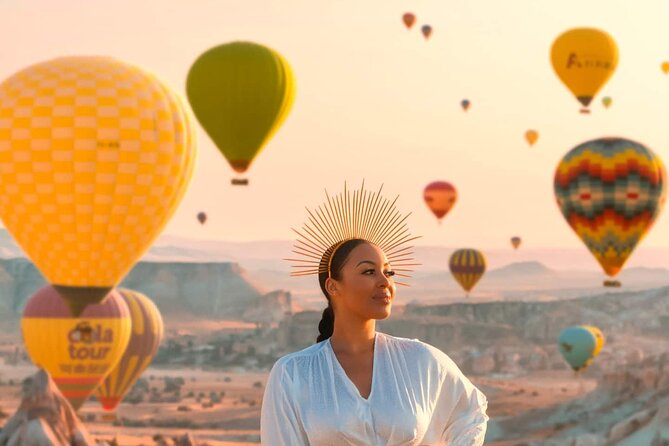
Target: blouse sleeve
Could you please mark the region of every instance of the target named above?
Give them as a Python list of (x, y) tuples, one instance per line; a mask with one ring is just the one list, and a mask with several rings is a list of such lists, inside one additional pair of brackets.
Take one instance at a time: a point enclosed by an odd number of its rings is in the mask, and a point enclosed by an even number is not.
[(261, 446), (309, 446), (308, 439), (302, 427), (294, 401), (290, 396), (292, 392), (292, 383), (286, 371), (286, 366), (280, 359), (273, 367), (270, 373), (264, 393), (261, 411)]
[(447, 355), (443, 354), (442, 362), (446, 366), (442, 373), (441, 386), (431, 420), (429, 429), (439, 441), (438, 445), (459, 446), (479, 446), (483, 445), (489, 418), (486, 413), (487, 407), (487, 399), (483, 393), (473, 385), (457, 366)]

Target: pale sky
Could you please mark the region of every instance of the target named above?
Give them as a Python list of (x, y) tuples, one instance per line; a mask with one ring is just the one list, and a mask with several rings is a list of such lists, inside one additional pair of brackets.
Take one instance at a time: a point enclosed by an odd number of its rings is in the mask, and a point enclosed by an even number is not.
[[(556, 206), (552, 187), (555, 165), (568, 150), (585, 140), (606, 136), (622, 136), (644, 143), (669, 163), (669, 77), (660, 72), (661, 61), (669, 59), (669, 0), (572, 0), (550, 1), (526, 0), (169, 0), (59, 1), (0, 0), (0, 79), (28, 65), (63, 55), (108, 55), (147, 68), (184, 96), (187, 71), (198, 55), (212, 46), (236, 40), (247, 40), (271, 46), (285, 56), (295, 71), (297, 86), (296, 102), (286, 121), (248, 171), (249, 188), (230, 186), (233, 172), (203, 130), (199, 128), (199, 159), (189, 191), (164, 233), (197, 238), (238, 241), (292, 238), (291, 227), (299, 227), (307, 216), (303, 206), (315, 207), (324, 200), (323, 188), (334, 194), (343, 188), (344, 179), (356, 187), (364, 177), (372, 190), (384, 182), (387, 195), (400, 194), (399, 209), (413, 214), (408, 221), (413, 233), (423, 235), (419, 244), (489, 248), (508, 247), (511, 235), (522, 235), (525, 247), (582, 247)], [(550, 44), (563, 30), (581, 25), (607, 30), (619, 44), (619, 68), (594, 102), (590, 117), (578, 113), (579, 105), (554, 74), (549, 61)], [(432, 180), (449, 180), (459, 189), (459, 201), (440, 227), (422, 200), (422, 188)], [(669, 218), (666, 210), (639, 248), (669, 246)], [(529, 127), (541, 131), (538, 143), (530, 149), (522, 136)], [(409, 32), (400, 21), (403, 12), (415, 12), (418, 21)], [(433, 36), (426, 42), (418, 30), (425, 22), (433, 26)], [(194, 215), (203, 209), (210, 216), (206, 226), (200, 226)], [(613, 106), (606, 111), (601, 104), (601, 96), (613, 96)], [(464, 97), (473, 102), (467, 114), (459, 104)]]

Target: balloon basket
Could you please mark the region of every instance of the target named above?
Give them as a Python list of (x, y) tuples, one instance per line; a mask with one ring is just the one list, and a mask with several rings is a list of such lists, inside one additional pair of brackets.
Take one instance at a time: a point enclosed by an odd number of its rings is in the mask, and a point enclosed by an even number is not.
[(580, 111), (581, 114), (590, 114), (591, 112), (590, 110), (586, 108), (582, 108)]
[(104, 412), (103, 414), (102, 412), (101, 419), (104, 422), (114, 423), (113, 422), (117, 421), (117, 416), (116, 412), (110, 413)]
[(244, 178), (234, 178), (231, 180), (231, 184), (234, 185), (248, 185), (248, 179)]

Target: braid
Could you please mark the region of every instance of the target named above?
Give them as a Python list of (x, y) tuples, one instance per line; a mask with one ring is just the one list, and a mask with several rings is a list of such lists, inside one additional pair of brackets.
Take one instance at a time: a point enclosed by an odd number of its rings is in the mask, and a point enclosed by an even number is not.
[(325, 340), (331, 337), (333, 333), (334, 329), (334, 311), (328, 299), (328, 306), (324, 310), (322, 314), (322, 318), (318, 325), (319, 331), (319, 335), (317, 339), (317, 343)]

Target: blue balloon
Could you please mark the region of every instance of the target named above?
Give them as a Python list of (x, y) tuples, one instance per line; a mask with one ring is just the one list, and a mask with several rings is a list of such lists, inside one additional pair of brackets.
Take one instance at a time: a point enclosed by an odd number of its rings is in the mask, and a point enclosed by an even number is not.
[(565, 359), (576, 372), (583, 369), (589, 365), (596, 347), (596, 339), (592, 332), (583, 326), (572, 326), (563, 330), (560, 334), (558, 340), (558, 345), (560, 352)]

